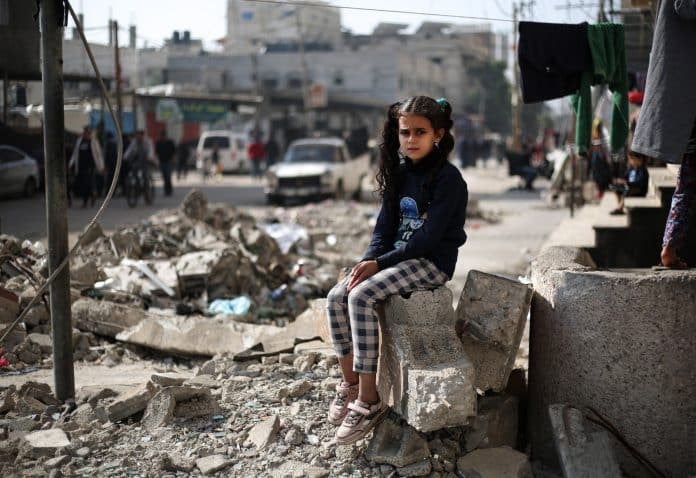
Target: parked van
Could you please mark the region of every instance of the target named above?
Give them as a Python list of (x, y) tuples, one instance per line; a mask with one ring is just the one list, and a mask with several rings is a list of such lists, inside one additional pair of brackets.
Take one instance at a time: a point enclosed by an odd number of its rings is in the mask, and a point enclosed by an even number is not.
[(196, 150), (196, 168), (202, 170), (205, 164), (212, 168), (212, 152), (217, 145), (218, 151), (218, 156), (220, 167), (223, 172), (242, 172), (249, 171), (250, 167), (246, 152), (246, 140), (244, 134), (225, 130), (208, 131), (201, 134)]

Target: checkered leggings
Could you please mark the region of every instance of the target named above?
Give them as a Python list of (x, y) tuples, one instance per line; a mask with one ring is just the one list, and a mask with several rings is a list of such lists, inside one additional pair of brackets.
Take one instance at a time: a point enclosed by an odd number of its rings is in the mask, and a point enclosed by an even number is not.
[(444, 284), (448, 279), (447, 275), (441, 271), (429, 260), (420, 258), (405, 261), (380, 271), (356, 286), (349, 293), (346, 289), (351, 277), (347, 277), (332, 288), (327, 297), (328, 322), (334, 348), (339, 358), (354, 353), (353, 370), (359, 373), (376, 373), (379, 353), (379, 339), (378, 316), (374, 306), (391, 295), (408, 293), (418, 290), (434, 289)]
[(682, 163), (677, 178), (677, 182), (676, 189), (673, 195), (670, 211), (667, 220), (663, 238), (663, 247), (668, 246), (673, 246), (678, 252), (684, 245), (686, 240), (687, 226), (687, 220), (691, 210), (694, 206), (694, 199), (696, 199), (696, 153), (688, 153), (683, 156)]

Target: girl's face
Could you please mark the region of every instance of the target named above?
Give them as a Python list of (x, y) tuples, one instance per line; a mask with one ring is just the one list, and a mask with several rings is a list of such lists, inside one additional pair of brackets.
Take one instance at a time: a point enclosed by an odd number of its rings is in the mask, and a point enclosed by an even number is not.
[(400, 148), (403, 153), (415, 163), (427, 156), (433, 149), (434, 143), (439, 142), (444, 134), (444, 128), (436, 132), (433, 128), (429, 119), (423, 116), (412, 114), (399, 116), (399, 138)]

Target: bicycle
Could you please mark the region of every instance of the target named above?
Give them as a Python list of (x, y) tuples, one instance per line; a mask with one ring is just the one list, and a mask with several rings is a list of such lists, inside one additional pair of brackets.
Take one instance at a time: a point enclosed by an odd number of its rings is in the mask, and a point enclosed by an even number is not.
[(127, 204), (132, 208), (136, 207), (140, 195), (142, 194), (146, 205), (150, 205), (153, 203), (155, 195), (155, 188), (153, 179), (149, 171), (149, 168), (138, 168), (129, 170), (126, 180), (126, 196)]

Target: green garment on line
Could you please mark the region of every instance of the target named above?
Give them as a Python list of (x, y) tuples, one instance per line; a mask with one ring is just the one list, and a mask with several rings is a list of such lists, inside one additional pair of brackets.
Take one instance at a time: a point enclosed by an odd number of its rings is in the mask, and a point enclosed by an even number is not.
[(610, 147), (612, 152), (618, 152), (625, 144), (629, 128), (628, 97), (628, 84), (624, 30), (623, 24), (600, 23), (593, 25), (588, 25), (588, 41), (591, 52), (593, 64), (593, 71), (582, 73), (579, 92), (571, 97), (572, 105), (577, 115), (576, 130), (576, 142), (580, 154), (586, 154), (590, 146), (593, 115), (591, 85), (606, 84), (613, 93), (610, 132)]

